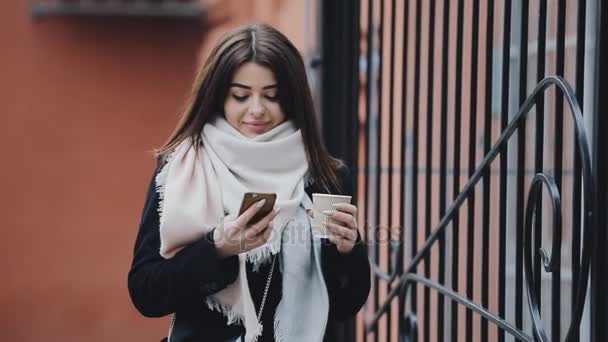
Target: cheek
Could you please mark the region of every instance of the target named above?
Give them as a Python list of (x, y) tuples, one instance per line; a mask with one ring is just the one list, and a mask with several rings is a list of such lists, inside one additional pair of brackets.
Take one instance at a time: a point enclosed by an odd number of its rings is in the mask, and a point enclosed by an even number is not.
[(274, 103), (270, 106), (269, 107), (275, 121), (284, 121), (285, 117), (285, 116), (279, 103)]
[(242, 107), (239, 103), (235, 101), (227, 100), (224, 104), (224, 114), (227, 121), (234, 125), (234, 124), (238, 122), (241, 116), (242, 108), (240, 107)]
[(247, 110), (247, 102), (239, 102), (231, 98), (230, 98), (224, 102), (224, 110), (227, 114), (229, 112), (233, 113), (237, 113), (241, 114), (243, 112)]
[(229, 98), (224, 102), (224, 112), (226, 113), (233, 112), (237, 111), (238, 106), (236, 101), (233, 100)]

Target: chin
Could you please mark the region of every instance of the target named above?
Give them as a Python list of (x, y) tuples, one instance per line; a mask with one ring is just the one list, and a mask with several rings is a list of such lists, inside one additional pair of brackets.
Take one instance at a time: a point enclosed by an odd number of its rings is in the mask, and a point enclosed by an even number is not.
[(242, 134), (247, 137), (252, 138), (264, 133), (260, 133), (254, 132), (247, 130), (243, 130), (245, 131), (241, 131)]

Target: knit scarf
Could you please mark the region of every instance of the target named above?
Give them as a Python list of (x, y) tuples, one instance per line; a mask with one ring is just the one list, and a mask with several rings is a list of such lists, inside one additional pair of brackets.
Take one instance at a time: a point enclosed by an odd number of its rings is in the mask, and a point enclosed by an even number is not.
[(270, 260), (273, 255), (281, 252), (281, 269), (283, 276), (283, 297), (277, 308), (274, 324), (276, 341), (322, 341), (329, 308), (326, 285), (321, 270), (320, 242), (312, 237), (310, 220), (303, 210), (313, 206), (304, 189), (308, 165), (301, 132), (290, 121), (286, 121), (266, 133), (250, 138), (243, 135), (223, 118), (218, 116), (205, 125), (201, 134), (202, 146), (195, 150), (188, 139), (178, 145), (170, 155), (156, 178), (156, 184), (160, 199), (159, 207), (160, 221), (160, 254), (168, 260), (187, 245), (201, 238), (212, 229), (236, 218), (244, 192), (273, 192), (277, 194), (276, 205), (282, 209), (273, 221), (270, 238), (265, 244), (255, 249), (239, 255), (239, 273), (235, 282), (222, 290), (203, 299), (207, 306), (224, 314), (229, 324), (238, 322), (246, 328), (245, 342), (256, 341), (263, 328), (257, 317), (247, 281), (246, 262), (252, 262), (256, 271), (259, 265)]

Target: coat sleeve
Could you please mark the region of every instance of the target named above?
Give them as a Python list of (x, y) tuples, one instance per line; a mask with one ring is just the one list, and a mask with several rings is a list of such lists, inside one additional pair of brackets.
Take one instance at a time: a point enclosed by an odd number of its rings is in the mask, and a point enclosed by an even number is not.
[(330, 316), (338, 320), (344, 320), (354, 317), (366, 301), (370, 290), (370, 268), (368, 259), (366, 249), (359, 236), (358, 236), (356, 245), (350, 253), (345, 255), (338, 252), (335, 245), (328, 243), (324, 246), (324, 261), (324, 271), (330, 303)]
[[(367, 251), (366, 247), (358, 232), (357, 241), (353, 249), (349, 254), (341, 254), (333, 243), (330, 243), (329, 240), (323, 239), (322, 260), (323, 269), (327, 286), (330, 303), (330, 316), (338, 320), (344, 320), (354, 317), (366, 301), (370, 290), (370, 268)], [(344, 169), (338, 174), (342, 181), (342, 194), (352, 194), (352, 178), (348, 169)]]
[[(174, 312), (198, 310), (204, 306), (204, 298), (224, 288), (234, 281), (238, 274), (238, 256), (223, 259), (218, 256), (210, 234), (182, 249), (172, 259), (165, 259), (160, 254), (159, 215), (158, 211), (159, 199), (155, 184), (155, 177), (153, 177), (148, 188), (138, 232), (135, 243), (131, 268), (128, 274), (128, 288), (132, 302), (139, 312), (148, 317), (160, 317)], [(154, 174), (160, 170), (160, 162)]]

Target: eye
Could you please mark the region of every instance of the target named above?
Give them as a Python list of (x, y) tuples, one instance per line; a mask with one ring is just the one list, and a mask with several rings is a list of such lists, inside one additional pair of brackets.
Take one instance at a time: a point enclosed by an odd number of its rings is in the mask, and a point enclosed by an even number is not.
[(248, 97), (247, 95), (239, 96), (235, 94), (232, 95), (232, 96), (236, 101), (240, 102), (244, 102), (247, 98)]
[(269, 100), (273, 102), (279, 101), (278, 100), (278, 95), (276, 94), (272, 94), (274, 95), (266, 95), (265, 97)]

